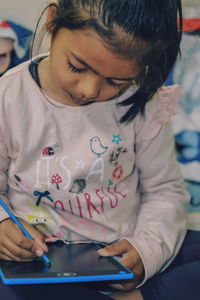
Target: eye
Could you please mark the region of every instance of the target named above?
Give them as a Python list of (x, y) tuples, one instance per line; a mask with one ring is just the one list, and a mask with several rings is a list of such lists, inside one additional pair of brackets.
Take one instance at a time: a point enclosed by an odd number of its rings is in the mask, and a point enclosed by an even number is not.
[(108, 78), (107, 80), (108, 84), (110, 84), (112, 86), (119, 88), (124, 85), (124, 83), (120, 83), (119, 85), (119, 83), (115, 83), (115, 82)]
[(112, 80), (108, 78), (107, 80), (108, 84), (114, 87), (119, 88), (123, 87), (130, 84), (130, 83), (125, 82), (127, 83), (122, 83), (118, 84), (113, 81)]
[(78, 68), (73, 65), (69, 60), (67, 63), (68, 67), (72, 72), (77, 73), (82, 73), (86, 71), (88, 69), (84, 68)]

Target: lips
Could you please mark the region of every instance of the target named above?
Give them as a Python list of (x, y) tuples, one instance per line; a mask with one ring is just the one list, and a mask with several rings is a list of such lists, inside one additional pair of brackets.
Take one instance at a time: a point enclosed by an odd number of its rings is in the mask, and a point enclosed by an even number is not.
[(72, 100), (75, 104), (80, 105), (85, 104), (82, 102), (84, 101), (79, 98), (75, 97), (71, 95), (70, 95)]
[(78, 98), (74, 96), (71, 94), (69, 94), (73, 103), (77, 105), (83, 105), (88, 103), (89, 101), (81, 99), (82, 98)]

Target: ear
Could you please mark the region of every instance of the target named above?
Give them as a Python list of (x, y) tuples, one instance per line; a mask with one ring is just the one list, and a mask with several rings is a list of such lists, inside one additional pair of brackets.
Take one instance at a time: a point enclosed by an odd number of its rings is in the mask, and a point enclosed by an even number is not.
[(52, 22), (55, 18), (57, 11), (57, 3), (55, 2), (51, 2), (48, 6), (47, 11), (46, 24), (46, 28), (48, 32), (51, 32), (53, 28), (52, 27)]

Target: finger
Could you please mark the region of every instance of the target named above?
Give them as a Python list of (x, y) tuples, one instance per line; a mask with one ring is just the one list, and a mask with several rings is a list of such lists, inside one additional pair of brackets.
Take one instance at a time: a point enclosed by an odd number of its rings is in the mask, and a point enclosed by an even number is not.
[(2, 253), (8, 256), (11, 260), (20, 261), (28, 261), (32, 260), (37, 257), (41, 257), (44, 253), (44, 251), (40, 248), (38, 247), (37, 243), (31, 240), (26, 237), (24, 237), (22, 241), (17, 245), (10, 240), (8, 238), (5, 242), (4, 247), (1, 248), (1, 253)]
[(48, 252), (48, 248), (46, 244), (45, 243), (45, 236), (36, 229), (31, 225), (25, 222), (24, 220), (20, 220), (20, 221), (29, 233), (33, 238), (34, 240), (38, 245), (44, 252)]
[(40, 257), (45, 254), (43, 253), (45, 252), (44, 250), (39, 243), (34, 240), (32, 240), (26, 237), (25, 236), (21, 242), (20, 242), (19, 246), (22, 247), (22, 248), (27, 250), (32, 253), (32, 255)]
[(114, 283), (116, 284), (110, 284), (109, 286), (113, 288), (113, 289), (120, 290), (120, 291), (124, 290), (124, 289), (123, 285), (119, 283)]
[(8, 252), (8, 255), (1, 253), (0, 255), (0, 259), (3, 260), (9, 261), (24, 262), (28, 262), (33, 261), (34, 258), (27, 259), (25, 258), (20, 258), (22, 257), (15, 256)]
[[(20, 222), (26, 229), (33, 238), (34, 239), (31, 239), (25, 236), (21, 231), (15, 223), (15, 227), (16, 231), (13, 232), (15, 233), (11, 233), (8, 238), (12, 240), (14, 243), (20, 247), (30, 251), (31, 252), (36, 256), (42, 257), (41, 256), (45, 253), (43, 252), (48, 252), (48, 249), (45, 243), (42, 242), (42, 239), (44, 239), (43, 235), (41, 234), (29, 224), (25, 222), (22, 220), (20, 220)], [(36, 237), (36, 241), (34, 240)]]
[(132, 270), (137, 266), (138, 260), (138, 256), (136, 256), (134, 251), (132, 249), (124, 253), (120, 259), (119, 258), (120, 263), (127, 267), (128, 268)]
[(21, 262), (24, 261), (32, 261), (34, 258), (32, 253), (32, 256), (31, 257), (27, 256), (29, 257), (22, 257), (18, 255), (15, 255), (12, 251), (11, 252), (8, 248), (4, 247), (1, 246), (0, 253), (0, 259), (15, 261)]
[(23, 239), (21, 243), (17, 244), (10, 239), (5, 237), (4, 242), (2, 245), (1, 252), (6, 251), (6, 255), (10, 256), (8, 254), (8, 252), (9, 252), (11, 256), (9, 257), (14, 258), (12, 257), (17, 257), (25, 259), (33, 259), (35, 256), (33, 252), (31, 251), (32, 243), (31, 244), (29, 240), (28, 242), (29, 246), (25, 247), (23, 247), (23, 241), (27, 242), (27, 238), (25, 237), (23, 237)]
[(130, 282), (124, 282), (120, 284), (120, 283), (113, 284), (109, 285), (114, 289), (121, 291), (130, 291), (137, 287), (138, 283), (137, 285), (137, 282), (132, 281)]
[[(41, 246), (40, 246), (34, 241), (26, 237), (22, 232), (17, 225), (10, 220), (8, 220), (2, 223), (1, 222), (2, 231), (0, 237), (0, 241), (1, 253), (4, 254), (12, 259), (18, 260), (17, 259), (17, 257), (24, 259), (32, 259), (36, 256), (42, 256), (44, 252), (44, 251)], [(22, 220), (23, 224), (31, 229), (33, 227)], [(7, 248), (7, 252), (5, 252), (6, 250)]]
[[(6, 234), (6, 239), (4, 240), (4, 244), (5, 248), (9, 249), (9, 250), (14, 256), (18, 256), (21, 258), (28, 259), (36, 257), (34, 256), (39, 256), (39, 257), (43, 255), (44, 251), (34, 240), (30, 239), (23, 234), (19, 229), (17, 225), (16, 224), (17, 227), (15, 233), (14, 231), (15, 234), (10, 233), (9, 238)], [(17, 231), (18, 228), (18, 234), (16, 233)]]
[(14, 259), (12, 259), (8, 256), (6, 254), (0, 253), (0, 259), (2, 260), (11, 261)]
[(120, 240), (122, 241), (118, 241), (111, 244), (102, 249), (98, 250), (99, 255), (104, 256), (113, 256), (120, 255), (126, 252), (131, 249), (131, 244), (126, 240)]
[(48, 252), (48, 248), (46, 244), (36, 237), (34, 240), (36, 244), (35, 248), (36, 247), (37, 249), (39, 245), (39, 249), (40, 247), (42, 251), (46, 253)]

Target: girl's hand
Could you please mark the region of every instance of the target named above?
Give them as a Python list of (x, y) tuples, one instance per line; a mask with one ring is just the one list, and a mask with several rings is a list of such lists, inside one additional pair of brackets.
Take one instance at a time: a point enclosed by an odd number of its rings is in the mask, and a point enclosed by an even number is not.
[(136, 249), (132, 246), (130, 242), (124, 239), (124, 240), (119, 241), (105, 247), (105, 248), (98, 250), (99, 255), (104, 256), (123, 256), (119, 259), (120, 263), (121, 263), (134, 272), (135, 277), (131, 280), (123, 281), (122, 283), (118, 284), (112, 284), (112, 288), (113, 287), (119, 290), (123, 290), (128, 291), (134, 288), (138, 285), (140, 284), (144, 277), (144, 268), (143, 263)]
[(10, 219), (6, 219), (0, 223), (0, 259), (7, 260), (11, 260), (20, 262), (24, 261), (30, 261), (37, 257), (41, 256), (48, 251), (48, 249), (44, 242), (44, 236), (39, 232), (31, 225), (25, 222), (24, 220), (20, 219), (20, 222), (35, 240), (32, 240), (26, 237), (15, 223)]

